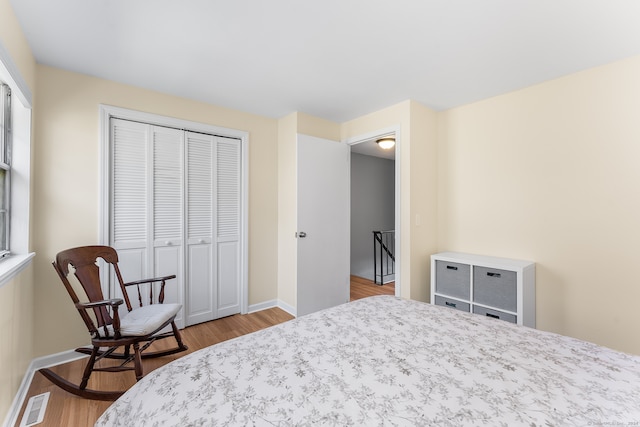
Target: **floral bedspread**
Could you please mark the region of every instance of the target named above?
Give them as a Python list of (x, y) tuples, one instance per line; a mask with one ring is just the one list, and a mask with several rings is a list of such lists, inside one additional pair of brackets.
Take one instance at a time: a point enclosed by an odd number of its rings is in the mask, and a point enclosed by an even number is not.
[(96, 426), (384, 426), (468, 425), (541, 426), (640, 425), (640, 358), (574, 339), (452, 309), (388, 296), (378, 296), (345, 304), (209, 347), (179, 359), (150, 373), (114, 403), (97, 421)]

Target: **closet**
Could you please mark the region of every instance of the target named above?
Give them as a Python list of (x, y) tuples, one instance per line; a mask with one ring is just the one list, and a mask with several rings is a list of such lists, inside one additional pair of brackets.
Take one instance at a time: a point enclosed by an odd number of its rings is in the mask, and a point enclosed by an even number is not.
[[(118, 251), (121, 268), (125, 281), (175, 274), (177, 278), (167, 283), (164, 301), (182, 303), (183, 309), (176, 319), (179, 328), (241, 312), (242, 241), (241, 230), (241, 143), (238, 139), (110, 117), (109, 122), (109, 244)], [(110, 295), (117, 298), (117, 286), (110, 286)], [(137, 295), (130, 296), (137, 301)]]

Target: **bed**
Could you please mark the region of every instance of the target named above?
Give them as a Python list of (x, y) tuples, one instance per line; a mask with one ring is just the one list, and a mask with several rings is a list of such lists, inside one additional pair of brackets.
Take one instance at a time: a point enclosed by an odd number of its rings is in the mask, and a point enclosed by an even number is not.
[(376, 296), (341, 305), (206, 348), (183, 357), (150, 373), (110, 406), (96, 422), (96, 426), (247, 426), (332, 425), (336, 426), (505, 425), (552, 426), (640, 425), (640, 357), (626, 354), (579, 340), (443, 307), (387, 296)]

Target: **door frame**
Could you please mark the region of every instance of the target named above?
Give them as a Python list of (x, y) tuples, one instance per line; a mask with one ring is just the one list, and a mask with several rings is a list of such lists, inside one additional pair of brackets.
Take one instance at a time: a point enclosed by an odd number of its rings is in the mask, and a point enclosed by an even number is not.
[[(240, 304), (241, 314), (246, 314), (248, 310), (248, 196), (248, 154), (249, 136), (248, 132), (154, 114), (103, 104), (99, 104), (100, 151), (99, 178), (99, 219), (98, 242), (102, 245), (108, 245), (110, 238), (110, 226), (109, 222), (110, 212), (111, 155), (110, 144), (110, 118), (117, 118), (188, 131), (200, 132), (225, 137), (236, 138), (241, 141), (241, 218), (240, 283)], [(104, 295), (109, 295), (108, 282), (108, 272), (101, 268), (101, 281)]]
[(395, 245), (396, 254), (395, 289), (395, 296), (400, 298), (401, 292), (401, 274), (400, 261), (402, 260), (401, 247), (401, 226), (401, 153), (401, 129), (400, 125), (396, 125), (376, 130), (345, 139), (343, 142), (350, 146), (356, 145), (360, 143), (392, 134), (394, 134), (396, 139), (395, 152), (395, 198), (394, 202), (395, 206)]

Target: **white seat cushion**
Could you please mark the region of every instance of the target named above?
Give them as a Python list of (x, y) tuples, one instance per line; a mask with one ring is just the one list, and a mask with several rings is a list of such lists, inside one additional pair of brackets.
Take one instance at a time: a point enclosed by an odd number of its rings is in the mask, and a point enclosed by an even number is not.
[(181, 308), (181, 304), (154, 304), (133, 309), (131, 312), (125, 314), (120, 320), (120, 332), (121, 336), (143, 336), (152, 333), (168, 320), (175, 316)]

